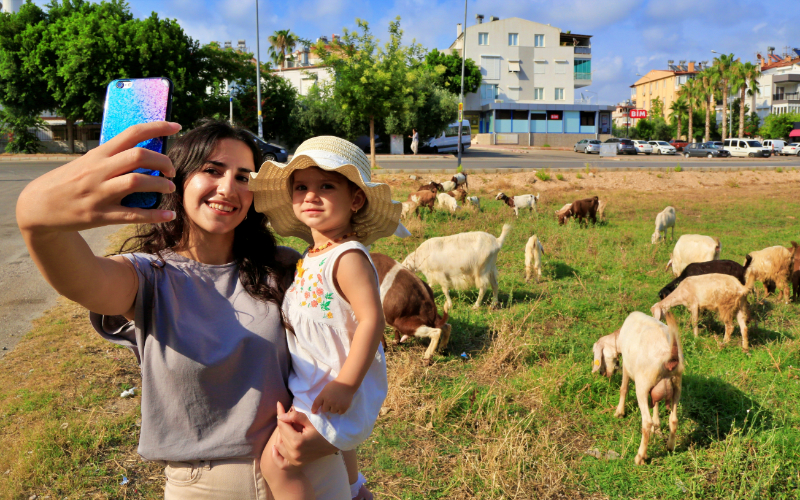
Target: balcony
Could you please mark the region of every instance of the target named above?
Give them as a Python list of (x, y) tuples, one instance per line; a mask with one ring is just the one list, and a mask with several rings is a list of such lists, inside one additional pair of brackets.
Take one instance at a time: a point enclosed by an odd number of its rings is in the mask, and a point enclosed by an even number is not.
[(591, 73), (589, 72), (574, 72), (574, 79), (577, 80), (591, 80)]
[(791, 93), (787, 93), (773, 94), (773, 104), (793, 104), (800, 103), (800, 92), (793, 92)]
[(591, 54), (591, 47), (583, 46), (575, 46), (574, 49), (574, 54)]

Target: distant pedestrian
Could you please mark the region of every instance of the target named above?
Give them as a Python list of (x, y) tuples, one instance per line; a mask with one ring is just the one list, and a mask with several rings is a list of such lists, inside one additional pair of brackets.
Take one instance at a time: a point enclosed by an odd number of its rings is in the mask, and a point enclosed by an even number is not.
[(418, 152), (419, 137), (418, 132), (414, 129), (412, 129), (412, 134), (413, 135), (409, 136), (412, 140), (411, 145), (411, 150), (415, 156)]

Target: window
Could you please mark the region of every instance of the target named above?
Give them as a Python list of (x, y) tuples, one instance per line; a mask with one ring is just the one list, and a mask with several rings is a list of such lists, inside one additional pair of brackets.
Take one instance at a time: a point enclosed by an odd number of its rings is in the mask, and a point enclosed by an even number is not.
[(481, 72), (484, 79), (491, 80), (496, 80), (500, 79), (500, 57), (496, 56), (481, 56)]
[(517, 46), (518, 44), (518, 34), (516, 33), (509, 33), (508, 36), (508, 45), (511, 46)]
[(544, 100), (544, 88), (534, 88), (534, 100)]
[(537, 47), (543, 47), (545, 46), (544, 35), (542, 34), (538, 34), (536, 35), (535, 36), (535, 42), (534, 46)]
[(487, 33), (478, 33), (478, 41), (479, 45), (489, 45), (489, 34)]
[(520, 72), (520, 61), (509, 61), (508, 64), (508, 68), (509, 72)]
[(497, 84), (485, 84), (485, 83), (481, 85), (481, 100), (494, 100), (497, 96)]
[(545, 74), (545, 70), (547, 62), (543, 60), (538, 60), (540, 61), (534, 61), (534, 74)]
[(556, 88), (555, 91), (555, 100), (564, 100), (564, 89), (562, 88)]
[(509, 87), (508, 90), (507, 95), (508, 99), (509, 99), (514, 101), (519, 100), (519, 93), (521, 88), (519, 87)]
[(554, 61), (556, 62), (555, 67), (555, 74), (566, 74), (567, 72), (567, 65), (568, 61), (563, 60), (561, 61)]
[(580, 126), (595, 126), (595, 112), (580, 112)]

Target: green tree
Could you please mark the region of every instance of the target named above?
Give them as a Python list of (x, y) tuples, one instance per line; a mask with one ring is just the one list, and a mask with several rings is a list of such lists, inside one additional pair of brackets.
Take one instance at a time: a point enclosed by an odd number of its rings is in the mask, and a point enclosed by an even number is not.
[(672, 123), (676, 126), (676, 133), (675, 138), (679, 140), (682, 136), (682, 122), (686, 117), (688, 113), (688, 107), (686, 99), (681, 94), (670, 106), (671, 115), (670, 115)]
[[(267, 70), (261, 72), (261, 100), (263, 133), (265, 138), (280, 139), (288, 144), (293, 142), (295, 135), (295, 126), (290, 116), (297, 103), (298, 97), (297, 91), (288, 80)], [(241, 125), (256, 133), (258, 125), (257, 118), (257, 102), (255, 82), (255, 68), (251, 67), (250, 74), (245, 78), (238, 80), (233, 92), (235, 120)]]
[(651, 112), (652, 118), (662, 117), (663, 119), (664, 113), (664, 102), (658, 97), (651, 100)]
[(771, 114), (766, 117), (763, 125), (759, 130), (759, 134), (765, 138), (770, 139), (776, 139), (787, 138), (792, 130), (794, 122), (800, 122), (800, 113), (786, 113), (782, 114)]
[[(461, 89), (462, 58), (454, 49), (449, 55), (434, 49), (425, 55), (425, 59), (424, 63), (433, 73), (439, 65), (445, 69), (440, 74), (440, 78), (439, 82), (442, 87), (455, 95), (460, 95)], [(482, 76), (479, 68), (472, 59), (467, 58), (464, 63), (464, 94), (475, 93), (479, 91), (482, 80)]]
[(688, 126), (687, 141), (694, 142), (694, 131), (693, 127), (694, 119), (694, 113), (700, 101), (699, 82), (695, 79), (689, 79), (682, 87), (679, 93), (685, 100), (687, 105)]
[(700, 82), (699, 89), (699, 95), (705, 103), (705, 130), (704, 141), (707, 142), (711, 140), (711, 123), (710, 116), (711, 110), (715, 108), (715, 93), (716, 87), (720, 80), (720, 74), (714, 67), (705, 69), (698, 74), (695, 78)]
[(35, 131), (44, 128), (44, 122), (36, 115), (32, 115), (22, 112), (15, 112), (8, 108), (2, 108), (0, 111), (0, 134), (8, 134), (9, 140), (4, 150), (9, 153), (19, 153), (32, 154), (37, 153), (41, 150), (41, 145)]
[(285, 64), (287, 60), (293, 60), (292, 54), (294, 50), (299, 43), (309, 43), (308, 41), (300, 38), (289, 30), (278, 30), (268, 37), (270, 45), (270, 56), (272, 61), (282, 69), (285, 68)]
[(755, 136), (758, 132), (760, 125), (760, 118), (756, 112), (751, 112), (747, 117), (745, 125), (745, 129), (744, 133), (751, 137)]
[(721, 53), (714, 61), (714, 68), (719, 76), (718, 82), (722, 90), (722, 138), (723, 140), (729, 137), (727, 127), (727, 113), (728, 89), (733, 79), (735, 79), (735, 66), (737, 62), (733, 54), (726, 55)]

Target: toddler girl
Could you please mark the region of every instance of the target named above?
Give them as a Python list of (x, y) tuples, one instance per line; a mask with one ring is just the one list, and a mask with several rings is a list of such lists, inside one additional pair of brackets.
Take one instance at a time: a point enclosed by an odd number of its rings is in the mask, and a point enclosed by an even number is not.
[[(353, 498), (364, 499), (372, 498), (358, 472), (356, 446), (369, 436), (387, 392), (386, 364), (381, 342), (385, 325), (377, 275), (366, 246), (381, 237), (390, 235), (398, 228), (401, 205), (391, 200), (391, 192), (386, 184), (372, 183), (369, 161), (362, 151), (353, 144), (335, 137), (317, 137), (302, 143), (290, 164), (265, 163), (249, 184), (255, 195), (255, 208), (266, 214), (275, 232), (283, 236), (299, 236), (311, 244), (298, 263), (294, 281), (286, 293), (282, 309), (294, 332), (287, 332), (287, 343), (293, 360), (288, 386), (294, 396), (293, 409), (305, 413), (318, 432), (343, 453)], [(302, 470), (289, 464), (275, 449), (278, 431), (274, 431), (262, 455), (261, 470), (276, 500), (315, 499), (314, 492)]]

